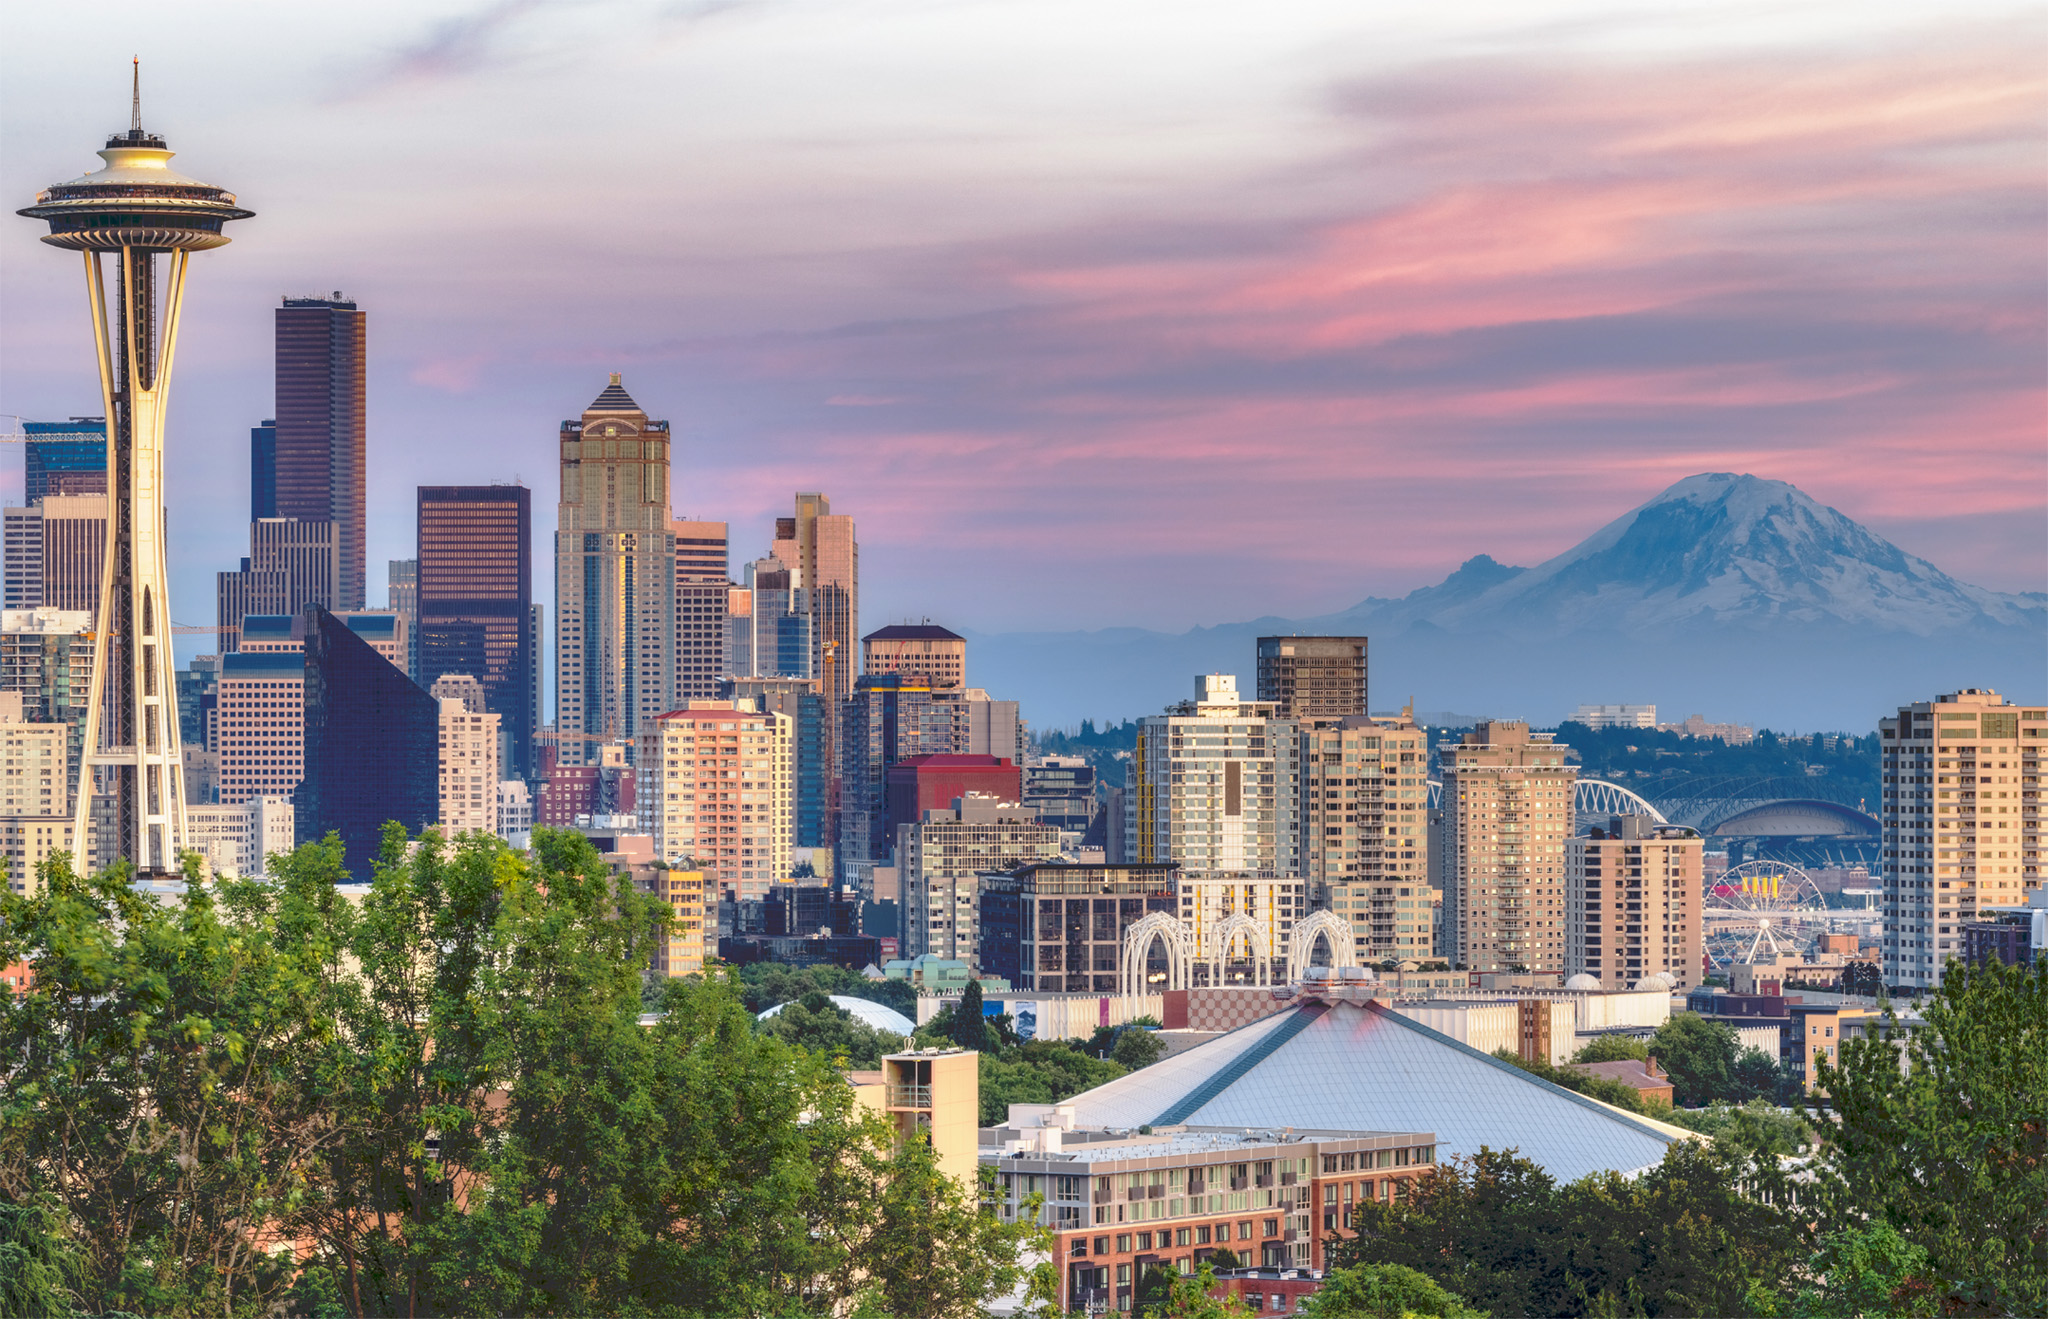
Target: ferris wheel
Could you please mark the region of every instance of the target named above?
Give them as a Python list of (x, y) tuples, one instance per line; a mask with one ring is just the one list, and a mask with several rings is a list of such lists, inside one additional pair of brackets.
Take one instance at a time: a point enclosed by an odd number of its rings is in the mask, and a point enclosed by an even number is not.
[(1702, 921), (1706, 955), (1715, 966), (1754, 961), (1766, 949), (1773, 957), (1791, 950), (1828, 923), (1825, 898), (1809, 874), (1797, 865), (1761, 859), (1735, 867), (1707, 881), (1702, 904)]

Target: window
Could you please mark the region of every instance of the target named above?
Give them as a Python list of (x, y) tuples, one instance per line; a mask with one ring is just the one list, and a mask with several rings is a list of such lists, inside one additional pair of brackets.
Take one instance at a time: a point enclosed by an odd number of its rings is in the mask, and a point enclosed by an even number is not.
[(1253, 1239), (1253, 1222), (1247, 1220), (1238, 1223), (1238, 1239), (1247, 1241)]
[(1132, 1234), (1119, 1234), (1116, 1238), (1116, 1250), (1120, 1253), (1129, 1253), (1132, 1248)]
[(1263, 1220), (1263, 1237), (1277, 1237), (1280, 1233), (1279, 1220), (1275, 1218), (1268, 1218)]

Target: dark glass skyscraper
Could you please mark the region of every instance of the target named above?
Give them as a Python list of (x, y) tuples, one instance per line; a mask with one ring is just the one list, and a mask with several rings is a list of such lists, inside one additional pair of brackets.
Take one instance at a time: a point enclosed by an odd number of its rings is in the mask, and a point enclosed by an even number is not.
[(277, 421), (270, 419), (251, 429), (251, 509), (250, 518), (252, 522), (277, 516)]
[(304, 615), (304, 776), (295, 793), (297, 841), (316, 841), (331, 831), (341, 835), (348, 870), (356, 880), (368, 882), (386, 821), (396, 821), (413, 833), (435, 820), (439, 812), (439, 704), (332, 613), (314, 606)]
[(530, 491), (521, 485), (419, 487), (417, 495), (417, 679), (426, 688), (448, 673), (472, 674), (483, 686), (488, 710), (499, 715), (509, 747), (506, 777), (531, 777), (533, 736), (537, 717), (533, 671), (537, 663), (530, 620), (532, 601)]
[(337, 294), (332, 298), (286, 298), (276, 313), (275, 372), (275, 516), (306, 521), (329, 521), (335, 524), (335, 608), (360, 610), (365, 604), (365, 319), (354, 303)]

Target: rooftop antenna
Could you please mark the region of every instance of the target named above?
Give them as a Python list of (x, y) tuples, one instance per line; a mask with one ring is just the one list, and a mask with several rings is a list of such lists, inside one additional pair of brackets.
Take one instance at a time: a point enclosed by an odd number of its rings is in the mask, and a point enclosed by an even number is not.
[(140, 112), (139, 79), (139, 57), (133, 57), (133, 83), (131, 129), (134, 135), (140, 136), (142, 128)]

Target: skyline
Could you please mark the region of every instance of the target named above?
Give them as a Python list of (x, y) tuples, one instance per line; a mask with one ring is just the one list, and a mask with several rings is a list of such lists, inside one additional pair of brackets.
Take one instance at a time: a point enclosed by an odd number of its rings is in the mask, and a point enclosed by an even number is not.
[[(282, 21), (263, 12), (207, 49), (144, 10), (114, 27), (144, 46), (144, 115), (191, 171), (239, 191), (260, 214), (194, 283), (170, 444), (174, 614), (209, 623), (212, 575), (242, 553), (248, 428), (272, 413), (270, 323), (278, 295), (342, 290), (369, 316), (370, 603), (380, 604), (384, 559), (411, 557), (414, 486), (521, 479), (552, 503), (553, 434), (619, 369), (638, 400), (677, 429), (675, 515), (731, 521), (735, 562), (761, 555), (792, 491), (823, 490), (860, 521), (868, 626), (924, 615), (974, 633), (1127, 625), (1171, 630), (1269, 615), (1312, 616), (1433, 583), (1472, 554), (1534, 564), (1686, 474), (1730, 469), (1791, 482), (1963, 580), (2002, 591), (2048, 589), (2042, 527), (2040, 243), (2038, 13), (1983, 4), (1928, 28), (1896, 15), (1812, 4), (1770, 23), (1724, 6), (1489, 29), (1483, 7), (1371, 26), (1297, 5), (1256, 24), (1207, 10), (1168, 30), (1120, 12), (1072, 48), (988, 5), (948, 17), (893, 4), (857, 6), (865, 27), (811, 5), (699, 7), (665, 28), (637, 8), (511, 2), (419, 21), (392, 7)], [(83, 171), (125, 102), (128, 50), (36, 39), (50, 17), (9, 16), (3, 180), (17, 198)], [(52, 421), (98, 408), (72, 270), (19, 225), (1, 250), (0, 411)], [(633, 33), (632, 73), (578, 93)], [(976, 590), (933, 592), (933, 552)], [(230, 80), (241, 50), (274, 54)], [(522, 188), (493, 167), (520, 158)]]

